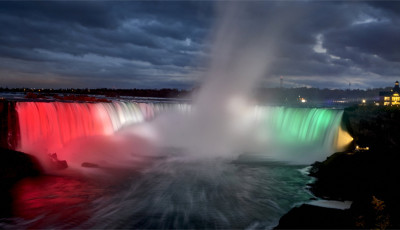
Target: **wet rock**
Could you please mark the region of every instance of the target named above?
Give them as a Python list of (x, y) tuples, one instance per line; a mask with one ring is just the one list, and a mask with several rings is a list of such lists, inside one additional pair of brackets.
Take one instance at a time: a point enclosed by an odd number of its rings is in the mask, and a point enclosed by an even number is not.
[(83, 162), (81, 165), (82, 167), (93, 168), (99, 168), (99, 165), (92, 163), (87, 162)]
[(299, 207), (294, 208), (291, 210), (280, 219), (279, 224), (275, 229), (333, 229), (354, 228), (351, 216), (348, 210), (335, 209), (315, 206), (304, 204)]
[(12, 195), (11, 191), (15, 183), (22, 179), (26, 177), (34, 177), (40, 175), (42, 171), (42, 168), (36, 158), (30, 155), (20, 152), (7, 149), (0, 148), (0, 213), (0, 218), (3, 217), (10, 216), (12, 213)]
[(361, 152), (347, 152), (335, 153), (322, 163), (314, 164), (310, 175), (316, 177), (316, 181), (312, 184), (310, 189), (316, 196), (324, 198), (343, 200), (352, 200), (353, 204), (350, 209), (353, 214), (355, 227), (362, 228), (400, 228), (400, 202), (398, 181), (400, 181), (400, 170), (398, 166), (400, 159), (400, 155), (397, 150), (384, 149)]
[(49, 154), (49, 155), (51, 162), (52, 165), (54, 169), (59, 170), (65, 169), (69, 167), (68, 166), (67, 161), (63, 160), (59, 160), (56, 153), (51, 153), (53, 154)]

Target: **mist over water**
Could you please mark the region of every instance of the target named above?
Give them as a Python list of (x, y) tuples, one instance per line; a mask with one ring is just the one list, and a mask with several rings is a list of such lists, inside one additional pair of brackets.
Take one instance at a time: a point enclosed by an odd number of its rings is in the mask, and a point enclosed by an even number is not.
[[(253, 2), (249, 3), (241, 2), (225, 2), (217, 8), (219, 19), (211, 33), (212, 44), (210, 61), (208, 70), (205, 75), (201, 89), (194, 99), (192, 116), (186, 117), (172, 115), (163, 123), (158, 125), (159, 130), (166, 143), (183, 146), (190, 154), (199, 157), (221, 157), (234, 158), (245, 151), (253, 151), (249, 147), (254, 146), (257, 134), (254, 130), (257, 124), (253, 122), (254, 106), (252, 99), (252, 92), (257, 84), (268, 74), (268, 68), (278, 48), (277, 46), (279, 39), (294, 21), (299, 12), (293, 12), (289, 9), (278, 4), (268, 4), (261, 2)], [(280, 11), (283, 18), (276, 19), (268, 16), (270, 11)], [(290, 13), (290, 20), (284, 17)]]
[[(310, 179), (299, 171), (304, 167), (295, 164), (305, 164), (322, 159), (333, 150), (339, 129), (342, 112), (337, 110), (287, 108), (258, 106), (251, 98), (253, 89), (268, 72), (274, 53), (279, 51), (278, 40), (297, 18), (298, 13), (279, 5), (260, 2), (226, 2), (218, 8), (220, 16), (212, 33), (211, 61), (201, 89), (194, 99), (192, 105), (182, 105), (144, 104), (117, 102), (110, 104), (46, 103), (28, 102), (17, 105), (21, 124), (21, 150), (30, 151), (40, 155), (55, 151), (61, 160), (67, 160), (71, 167), (66, 172), (73, 169), (94, 180), (101, 179), (106, 174), (117, 179), (109, 184), (99, 186), (108, 191), (107, 195), (88, 202), (85, 219), (72, 224), (68, 221), (64, 222), (54, 213), (44, 216), (40, 227), (121, 228), (270, 228), (277, 224), (278, 219), (296, 203), (308, 200), (311, 196), (304, 188)], [(282, 11), (282, 18), (291, 13), (290, 20), (268, 18), (268, 11)], [(81, 168), (83, 162), (96, 163), (100, 168)], [(30, 226), (24, 222), (20, 222), (19, 226)], [(60, 198), (69, 195), (57, 193)], [(81, 128), (82, 124), (90, 124)]]
[[(269, 164), (261, 165), (237, 162), (233, 164), (213, 160), (191, 161), (184, 161), (178, 157), (171, 157), (159, 161), (151, 167), (143, 171), (141, 175), (128, 182), (124, 189), (112, 196), (99, 200), (95, 208), (95, 212), (91, 219), (81, 226), (83, 227), (106, 228), (131, 228), (168, 229), (175, 228), (179, 229), (196, 228), (246, 228), (250, 227), (263, 228), (270, 228), (277, 224), (278, 218), (290, 209), (294, 203), (305, 201), (312, 196), (303, 189), (304, 183), (308, 182), (309, 178), (298, 171), (299, 167)], [(291, 194), (289, 198), (286, 194)]]
[[(105, 152), (109, 149), (114, 149), (119, 154), (114, 154), (113, 161), (117, 161), (119, 155), (125, 164), (127, 159), (121, 152), (129, 152), (129, 155), (146, 155), (150, 145), (161, 147), (183, 148), (186, 155), (197, 158), (226, 158), (232, 160), (246, 152), (264, 152), (269, 147), (264, 143), (272, 143), (274, 134), (277, 130), (268, 130), (274, 124), (265, 122), (260, 123), (255, 117), (256, 102), (252, 101), (252, 92), (261, 79), (268, 75), (268, 68), (279, 49), (280, 39), (301, 14), (299, 9), (276, 3), (252, 2), (223, 2), (216, 8), (218, 19), (209, 37), (212, 41), (210, 61), (200, 91), (194, 96), (192, 105), (188, 108), (166, 109), (159, 105), (153, 105), (129, 103), (96, 104), (62, 103), (21, 103), (17, 106), (21, 129), (21, 150), (40, 154), (57, 152), (62, 158), (73, 162), (80, 157), (90, 160), (89, 154), (98, 159), (99, 152)], [(156, 116), (156, 120), (146, 125), (132, 126), (130, 131), (125, 126), (148, 121)], [(282, 18), (271, 18), (268, 13), (279, 12)], [(92, 145), (95, 141), (101, 143), (93, 149)], [(124, 127), (125, 132), (116, 133), (116, 131)], [(139, 145), (138, 150), (132, 151), (135, 145)], [(260, 134), (259, 126), (265, 127)], [(131, 137), (133, 144), (129, 143)], [(144, 148), (141, 143), (146, 143)], [(83, 148), (78, 146), (90, 146)]]

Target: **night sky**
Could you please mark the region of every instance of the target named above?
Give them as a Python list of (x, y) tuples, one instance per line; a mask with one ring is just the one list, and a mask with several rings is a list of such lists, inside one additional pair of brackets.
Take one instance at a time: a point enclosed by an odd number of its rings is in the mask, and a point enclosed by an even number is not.
[[(139, 1), (34, 1), (0, 1), (0, 87), (73, 88), (172, 88), (189, 89), (200, 84), (212, 60), (213, 36), (222, 9), (232, 2), (192, 1), (143, 2)], [(278, 48), (270, 55), (268, 67), (261, 82), (264, 87), (279, 87), (279, 77), (283, 75), (285, 87), (348, 88), (351, 81), (351, 88), (358, 88), (362, 89), (392, 86), (395, 80), (400, 80), (400, 1), (304, 1), (300, 2), (288, 1), (255, 1), (247, 4), (254, 4), (258, 11), (249, 19), (258, 22), (265, 20), (280, 22), (287, 20), (292, 14), (281, 14), (280, 8), (288, 9), (296, 14), (296, 20), (290, 21), (275, 44)], [(254, 30), (256, 32), (263, 23), (255, 23)], [(248, 36), (257, 36), (252, 33)]]

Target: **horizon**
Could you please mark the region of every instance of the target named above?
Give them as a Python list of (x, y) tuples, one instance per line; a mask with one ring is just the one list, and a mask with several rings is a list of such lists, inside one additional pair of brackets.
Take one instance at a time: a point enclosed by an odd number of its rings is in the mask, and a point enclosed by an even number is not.
[[(15, 90), (71, 90), (169, 90), (188, 91), (192, 91), (197, 90), (201, 88), (201, 86), (197, 86), (190, 88), (183, 89), (177, 88), (109, 88), (105, 87), (91, 88), (54, 88), (32, 87), (16, 87), (0, 86), (0, 89), (3, 90), (7, 89), (10, 90), (14, 89)], [(368, 88), (328, 88), (310, 87), (304, 86), (282, 87), (276, 86), (274, 87), (255, 87), (254, 90), (258, 90), (279, 89), (306, 89), (329, 90), (351, 91), (355, 90), (360, 91), (378, 90), (383, 89), (393, 88), (393, 86), (380, 87)]]
[[(0, 4), (0, 22), (3, 26), (0, 36), (0, 86), (14, 88), (134, 88), (147, 89), (174, 88), (187, 90), (202, 84), (210, 66), (216, 25), (220, 17), (220, 9), (228, 6), (232, 2), (181, 1), (177, 2), (139, 1), (114, 2), (94, 1), (17, 2), (3, 1)], [(274, 21), (281, 33), (274, 41), (277, 49), (268, 56), (267, 69), (256, 84), (268, 88), (278, 87), (281, 75), (287, 88), (294, 87), (331, 88), (341, 89), (354, 88), (362, 89), (390, 87), (399, 77), (400, 69), (400, 47), (396, 44), (400, 39), (400, 2), (338, 2), (334, 1), (287, 2), (270, 1), (245, 3), (240, 1), (236, 4), (249, 4), (258, 11), (246, 16), (249, 21), (255, 24), (254, 29), (248, 29), (250, 40), (259, 35), (257, 26), (264, 21)], [(267, 28), (267, 37), (275, 36), (275, 29)], [(286, 29), (280, 25), (280, 21), (291, 25)], [(293, 23), (287, 23), (295, 17), (300, 18)], [(294, 15), (289, 12), (295, 12), (302, 15)], [(235, 17), (236, 24), (241, 21)]]

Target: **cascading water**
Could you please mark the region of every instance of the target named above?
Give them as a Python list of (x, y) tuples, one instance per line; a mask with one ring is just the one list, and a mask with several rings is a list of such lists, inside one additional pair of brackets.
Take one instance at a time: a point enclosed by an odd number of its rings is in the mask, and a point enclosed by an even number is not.
[[(54, 212), (41, 212), (37, 217), (39, 224), (33, 228), (189, 228), (270, 228), (277, 224), (278, 219), (294, 205), (308, 200), (311, 196), (304, 188), (310, 179), (301, 172), (305, 165), (298, 165), (275, 162), (281, 160), (296, 163), (309, 163), (316, 159), (322, 159), (333, 150), (332, 145), (341, 129), (339, 128), (342, 112), (337, 110), (272, 107), (256, 107), (248, 101), (253, 88), (267, 72), (272, 56), (278, 49), (279, 38), (289, 25), (294, 24), (300, 11), (280, 4), (265, 5), (261, 2), (250, 4), (237, 2), (222, 6), (223, 14), (214, 30), (215, 40), (213, 44), (210, 67), (204, 84), (191, 106), (113, 102), (112, 104), (60, 103), (20, 102), (17, 107), (21, 130), (20, 150), (46, 153), (56, 151), (59, 156), (78, 167), (84, 162), (95, 163), (101, 167), (85, 169), (96, 173), (105, 172), (116, 176), (115, 170), (121, 163), (136, 170), (117, 184), (113, 179), (113, 186), (105, 186), (108, 194), (93, 200), (87, 200), (83, 212), (67, 212), (68, 216)], [(71, 199), (70, 194), (62, 194), (53, 186), (53, 190), (40, 188), (45, 203), (55, 194)], [(152, 163), (139, 168), (132, 160), (137, 156), (142, 156)], [(268, 158), (254, 158), (251, 162), (238, 157), (246, 153), (255, 153)], [(270, 11), (279, 11), (283, 21), (267, 17)], [(17, 223), (17, 227), (31, 227), (28, 222)], [(77, 191), (73, 198), (88, 195)], [(32, 196), (20, 206), (26, 207), (32, 199)], [(258, 15), (263, 20), (254, 20), (254, 15)], [(152, 122), (141, 122), (154, 117)], [(34, 204), (32, 210), (38, 210)]]
[[(55, 150), (61, 159), (66, 159), (72, 168), (82, 171), (84, 175), (105, 178), (120, 176), (117, 170), (108, 171), (109, 169), (130, 168), (141, 173), (131, 173), (115, 186), (106, 186), (108, 195), (100, 197), (91, 203), (89, 211), (85, 209), (65, 218), (65, 211), (55, 212), (39, 216), (43, 219), (38, 226), (29, 221), (17, 223), (14, 227), (25, 228), (63, 227), (68, 228), (166, 228), (271, 228), (276, 224), (280, 216), (289, 210), (294, 204), (308, 200), (312, 196), (303, 189), (310, 179), (300, 171), (304, 166), (274, 162), (281, 161), (296, 163), (309, 163), (316, 159), (322, 159), (336, 148), (335, 142), (344, 132), (339, 128), (343, 111), (339, 110), (314, 108), (293, 108), (246, 105), (236, 102), (227, 105), (227, 111), (236, 111), (235, 116), (229, 118), (229, 131), (242, 139), (235, 139), (236, 145), (232, 144), (235, 148), (220, 149), (213, 147), (201, 146), (213, 138), (218, 142), (218, 136), (211, 135), (211, 139), (203, 139), (197, 142), (189, 128), (202, 128), (198, 126), (186, 126), (188, 121), (194, 122), (199, 108), (186, 104), (138, 103), (130, 102), (97, 103), (17, 102), (17, 109), (21, 136), (20, 149), (32, 149), (38, 154), (45, 154), (39, 149)], [(38, 197), (20, 201), (22, 207), (30, 207), (30, 200), (42, 200), (45, 205), (49, 197), (70, 200), (69, 196), (82, 196), (88, 193), (92, 196), (105, 189), (79, 190), (61, 193), (54, 186), (34, 194)], [(96, 163), (101, 168), (85, 169), (81, 167), (82, 162)], [(207, 157), (189, 157), (206, 151), (213, 152)], [(235, 151), (231, 153), (229, 158), (221, 152), (230, 150)], [(59, 187), (70, 186), (67, 178)], [(154, 133), (158, 138), (150, 138)], [(243, 130), (244, 136), (238, 136)], [(78, 182), (72, 180), (73, 186)], [(153, 145), (160, 147), (154, 150)]]
[[(123, 127), (151, 120), (161, 114), (170, 112), (174, 116), (178, 117), (181, 122), (192, 116), (192, 107), (187, 104), (168, 104), (158, 103), (152, 104), (129, 102), (97, 103), (30, 102), (18, 102), (17, 107), (21, 139), (19, 145), (20, 151), (44, 154), (62, 151), (62, 148), (70, 142), (79, 139), (95, 136), (110, 136)], [(243, 113), (244, 117), (232, 120), (236, 124), (229, 124), (229, 128), (234, 127), (239, 132), (243, 131), (242, 127), (251, 128), (251, 135), (244, 137), (246, 142), (253, 140), (252, 144), (238, 154), (248, 151), (261, 153), (276, 160), (282, 160), (300, 163), (309, 163), (315, 160), (321, 160), (328, 154), (338, 149), (335, 145), (343, 112), (339, 110), (310, 108), (295, 108), (254, 106), (249, 110), (240, 110), (239, 114)], [(176, 147), (183, 143), (183, 148), (188, 148), (185, 144), (194, 144), (186, 140), (187, 135), (179, 135), (177, 140), (170, 139), (171, 135), (163, 134), (166, 143), (163, 145)], [(181, 128), (178, 123), (169, 122), (173, 127), (168, 127), (177, 129)], [(206, 145), (198, 148), (207, 149)], [(197, 138), (191, 142), (198, 142)], [(155, 124), (157, 128), (157, 118)]]
[(267, 155), (273, 159), (297, 163), (308, 164), (318, 160), (319, 161), (323, 160), (331, 153), (342, 150), (352, 140), (348, 138), (347, 143), (343, 144), (344, 139), (347, 137), (345, 132), (339, 132), (341, 129), (342, 110), (314, 108), (297, 108), (275, 107), (256, 107), (257, 123), (264, 128), (257, 131), (259, 141), (260, 139), (268, 153)]
[[(188, 106), (184, 104), (179, 105), (171, 104), (152, 104), (128, 102), (96, 103), (75, 103), (53, 102), (17, 102), (16, 108), (18, 116), (20, 131), (20, 140), (18, 146), (18, 150), (36, 155), (41, 161), (46, 161), (48, 153), (57, 153), (60, 158), (69, 159), (71, 154), (77, 155), (79, 153), (67, 153), (62, 149), (71, 142), (88, 139), (93, 140), (94, 137), (101, 138), (103, 142), (112, 138), (113, 134), (124, 126), (139, 123), (153, 119), (157, 114), (171, 110), (177, 107), (183, 110)], [(70, 150), (75, 152), (78, 150)]]
[(45, 153), (56, 151), (71, 140), (81, 137), (99, 135), (111, 135), (123, 125), (130, 123), (140, 122), (150, 115), (142, 110), (139, 105), (131, 103), (71, 103), (53, 102), (49, 103), (43, 102), (18, 102), (17, 109), (20, 126), (21, 139), (20, 146), (20, 150), (27, 152), (36, 151), (41, 151)]

